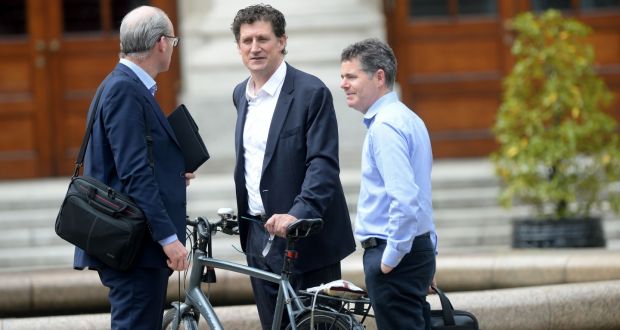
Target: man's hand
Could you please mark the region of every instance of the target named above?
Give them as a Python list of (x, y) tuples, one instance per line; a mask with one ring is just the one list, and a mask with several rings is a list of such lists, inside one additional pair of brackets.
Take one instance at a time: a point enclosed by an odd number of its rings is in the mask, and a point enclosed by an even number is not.
[(387, 274), (391, 272), (394, 268), (395, 267), (391, 267), (383, 263), (381, 263), (381, 270), (383, 274)]
[(428, 293), (430, 294), (434, 294), (436, 292), (430, 287), (432, 286), (433, 287), (437, 287), (436, 281), (434, 277), (433, 278), (431, 284), (428, 289)]
[(189, 186), (190, 184), (190, 180), (195, 179), (196, 175), (193, 173), (185, 173), (184, 178), (185, 176), (186, 186)]
[(273, 214), (268, 220), (265, 224), (265, 227), (268, 232), (284, 238), (286, 237), (286, 231), (288, 226), (297, 219), (293, 216), (286, 214)]
[(177, 240), (165, 246), (164, 245), (163, 249), (167, 257), (167, 263), (168, 267), (175, 271), (180, 271), (188, 269), (189, 263), (187, 259), (188, 253), (185, 247), (181, 244), (179, 240)]

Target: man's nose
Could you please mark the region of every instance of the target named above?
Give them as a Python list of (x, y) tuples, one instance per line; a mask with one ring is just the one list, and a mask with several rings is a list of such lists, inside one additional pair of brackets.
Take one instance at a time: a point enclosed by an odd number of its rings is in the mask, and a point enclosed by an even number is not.
[(260, 47), (258, 42), (257, 40), (253, 40), (251, 45), (251, 49), (249, 49), (253, 52), (255, 52), (260, 51)]

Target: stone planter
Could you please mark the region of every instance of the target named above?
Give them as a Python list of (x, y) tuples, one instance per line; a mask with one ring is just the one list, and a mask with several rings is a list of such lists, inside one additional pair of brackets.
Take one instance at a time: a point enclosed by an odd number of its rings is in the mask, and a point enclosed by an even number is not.
[(555, 220), (514, 219), (512, 225), (512, 248), (574, 248), (597, 247), (605, 247), (606, 243), (601, 218), (570, 218)]

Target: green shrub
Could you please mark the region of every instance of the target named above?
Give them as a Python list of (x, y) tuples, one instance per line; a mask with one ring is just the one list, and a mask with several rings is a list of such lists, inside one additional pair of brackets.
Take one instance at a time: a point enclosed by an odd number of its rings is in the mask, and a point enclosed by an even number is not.
[(590, 32), (590, 28), (574, 19), (564, 18), (557, 10), (549, 10), (537, 16), (530, 12), (522, 13), (508, 24), (516, 32), (512, 50), (516, 61), (512, 71), (503, 82), (503, 97), (493, 130), (500, 147), (491, 157), (497, 174), (502, 183), (500, 202), (501, 206), (510, 207), (513, 202), (530, 205), (535, 208), (537, 218), (561, 218), (590, 215), (592, 211), (600, 211), (607, 201), (610, 208), (617, 213), (620, 209), (620, 194), (616, 186), (620, 176), (620, 151), (616, 121), (603, 111), (611, 104), (613, 96), (594, 69), (594, 50), (584, 39)]

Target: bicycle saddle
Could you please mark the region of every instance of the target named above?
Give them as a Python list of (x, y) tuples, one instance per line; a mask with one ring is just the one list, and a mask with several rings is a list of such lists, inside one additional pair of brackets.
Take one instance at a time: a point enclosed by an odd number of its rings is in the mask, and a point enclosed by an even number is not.
[(313, 219), (298, 219), (291, 223), (287, 228), (287, 238), (304, 238), (316, 233), (322, 230), (323, 226), (323, 220), (319, 218), (315, 218)]

